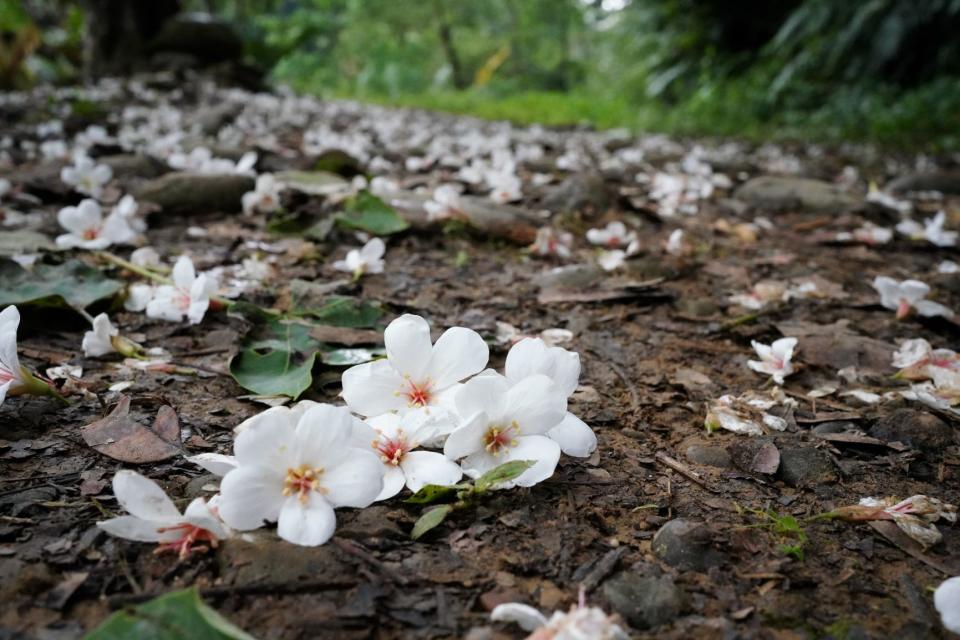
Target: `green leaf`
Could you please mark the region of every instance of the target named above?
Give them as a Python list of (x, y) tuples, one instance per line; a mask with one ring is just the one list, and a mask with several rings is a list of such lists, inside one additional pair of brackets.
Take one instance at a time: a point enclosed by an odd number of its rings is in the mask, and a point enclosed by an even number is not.
[(357, 229), (378, 235), (386, 235), (406, 230), (410, 226), (394, 209), (368, 191), (362, 191), (355, 196), (346, 201), (344, 212), (338, 214), (334, 217), (340, 225), (349, 229)]
[(431, 484), (425, 485), (413, 495), (405, 500), (404, 502), (412, 504), (429, 504), (453, 497), (459, 491), (469, 489), (471, 485), (464, 483), (448, 486), (444, 486)]
[(230, 361), (230, 374), (242, 387), (259, 395), (287, 395), (296, 400), (312, 383), (312, 371), (318, 349), (323, 345), (310, 336), (310, 326), (296, 321), (275, 317), (271, 317), (250, 332), (241, 346), (241, 351)]
[(411, 534), (412, 540), (417, 540), (429, 531), (441, 524), (453, 510), (453, 505), (446, 504), (438, 506), (427, 511), (422, 515), (415, 524)]
[(309, 291), (295, 280), (291, 284), (292, 309), (295, 313), (308, 314), (323, 324), (341, 327), (362, 328), (373, 328), (382, 316), (383, 312), (379, 304), (369, 302), (355, 297), (345, 296), (327, 296), (319, 306), (312, 306), (309, 297)]
[(480, 476), (475, 482), (475, 488), (477, 492), (484, 492), (493, 488), (497, 485), (515, 479), (525, 471), (534, 465), (536, 461), (526, 460), (515, 460), (500, 465)]
[(322, 353), (321, 359), (324, 364), (335, 366), (351, 366), (365, 363), (386, 355), (385, 349), (380, 348), (376, 349), (360, 348), (340, 348)]
[(114, 296), (123, 286), (121, 282), (109, 278), (99, 271), (77, 260), (70, 260), (62, 264), (56, 265), (38, 263), (30, 270), (26, 270), (13, 261), (0, 261), (0, 307), (11, 305), (28, 305), (84, 308), (100, 300)]
[(139, 640), (182, 640), (188, 638), (192, 640), (255, 640), (252, 636), (238, 628), (201, 600), (195, 587), (169, 593), (132, 608), (115, 613), (97, 628), (85, 636), (85, 640), (128, 640), (132, 638)]

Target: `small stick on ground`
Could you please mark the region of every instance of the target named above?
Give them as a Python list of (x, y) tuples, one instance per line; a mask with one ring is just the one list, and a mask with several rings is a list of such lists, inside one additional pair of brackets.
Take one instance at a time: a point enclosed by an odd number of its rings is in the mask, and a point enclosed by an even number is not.
[(659, 462), (683, 475), (703, 488), (713, 493), (718, 493), (718, 490), (708, 485), (700, 475), (682, 463), (662, 452), (656, 452), (655, 459)]

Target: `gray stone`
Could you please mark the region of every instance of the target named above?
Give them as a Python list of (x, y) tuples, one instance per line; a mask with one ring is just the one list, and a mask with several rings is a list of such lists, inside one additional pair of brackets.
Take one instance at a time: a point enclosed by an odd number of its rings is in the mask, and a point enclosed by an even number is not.
[(616, 576), (604, 584), (603, 591), (613, 610), (636, 629), (652, 629), (676, 619), (687, 608), (687, 598), (685, 592), (676, 585), (672, 577), (666, 575), (658, 577), (625, 572)]
[(112, 169), (113, 177), (117, 179), (130, 178), (154, 178), (168, 172), (169, 168), (162, 162), (147, 155), (135, 154), (117, 154), (99, 157), (96, 162), (107, 165)]
[(664, 524), (657, 532), (652, 541), (652, 550), (659, 559), (672, 566), (684, 570), (704, 571), (723, 562), (723, 555), (712, 547), (713, 532), (705, 523), (681, 519), (675, 519)]
[(915, 448), (930, 452), (938, 451), (955, 443), (955, 435), (953, 429), (944, 421), (932, 413), (915, 409), (905, 408), (896, 411), (878, 421), (869, 431), (870, 435), (879, 439), (889, 442), (901, 442)]
[(568, 177), (560, 184), (549, 189), (543, 200), (543, 207), (552, 211), (562, 212), (571, 211), (590, 211), (600, 213), (609, 208), (613, 200), (611, 193), (603, 177), (595, 173), (578, 173)]
[(781, 459), (779, 451), (770, 439), (762, 438), (748, 438), (750, 439), (739, 440), (727, 448), (733, 463), (739, 468), (750, 473), (771, 474), (776, 472), (780, 464)]
[(801, 487), (834, 482), (839, 478), (832, 460), (826, 452), (812, 447), (794, 447), (781, 450), (780, 478), (788, 485), (794, 487)]
[(730, 468), (733, 466), (730, 454), (724, 448), (712, 446), (695, 444), (691, 444), (686, 450), (685, 454), (688, 460), (697, 464), (711, 466), (721, 468)]
[(351, 565), (343, 561), (343, 553), (333, 543), (311, 548), (294, 545), (263, 532), (254, 535), (256, 540), (250, 542), (235, 538), (223, 541), (217, 557), (221, 565), (221, 574), (226, 584), (239, 585), (253, 584), (286, 586), (304, 581), (323, 582), (347, 588), (356, 582), (355, 573)]
[(39, 232), (25, 229), (13, 231), (4, 231), (0, 232), (0, 256), (6, 257), (24, 253), (34, 253), (45, 251), (53, 250), (55, 246), (48, 236)]
[(215, 211), (228, 212), (240, 211), (243, 194), (254, 189), (254, 179), (250, 176), (235, 174), (218, 174), (209, 175), (186, 172), (172, 172), (150, 181), (140, 187), (135, 193), (137, 200), (153, 202), (168, 212), (177, 212), (198, 213)]
[(897, 178), (887, 185), (887, 190), (895, 192), (926, 191), (936, 191), (946, 194), (960, 194), (960, 171), (939, 171), (935, 172), (910, 174)]
[(737, 189), (734, 197), (760, 209), (775, 211), (797, 209), (813, 212), (834, 212), (839, 213), (857, 208), (863, 201), (861, 197), (852, 194), (829, 182), (805, 178), (777, 176), (760, 176), (750, 180)]
[(348, 188), (349, 182), (338, 174), (325, 171), (302, 171), (293, 170), (289, 171), (283, 171), (275, 174), (275, 179), (286, 188), (292, 189), (310, 195), (325, 196), (344, 191)]

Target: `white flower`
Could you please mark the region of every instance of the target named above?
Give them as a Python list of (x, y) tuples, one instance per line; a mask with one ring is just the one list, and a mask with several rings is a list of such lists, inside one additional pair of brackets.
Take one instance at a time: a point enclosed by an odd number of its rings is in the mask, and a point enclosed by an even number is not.
[(845, 520), (854, 521), (891, 520), (905, 533), (925, 548), (936, 544), (942, 540), (942, 535), (933, 523), (941, 519), (954, 524), (957, 519), (957, 506), (923, 495), (915, 495), (901, 501), (894, 497), (882, 498), (867, 497), (860, 500), (858, 505), (850, 507), (843, 507), (837, 510)]
[(250, 215), (257, 213), (268, 214), (278, 210), (280, 206), (280, 185), (272, 174), (266, 173), (257, 177), (254, 191), (245, 193), (242, 197), (242, 204), (244, 215)]
[(352, 273), (356, 278), (369, 273), (374, 274), (383, 272), (385, 265), (383, 258), (385, 251), (385, 244), (382, 239), (375, 237), (367, 242), (361, 249), (351, 249), (344, 260), (334, 261), (333, 268), (337, 270)]
[(951, 316), (954, 312), (943, 305), (924, 299), (930, 291), (929, 286), (920, 281), (911, 279), (900, 282), (885, 276), (877, 276), (871, 285), (877, 290), (881, 297), (881, 305), (889, 309), (895, 310), (897, 319), (907, 318), (914, 309), (919, 315), (926, 317), (939, 316)]
[(353, 436), (356, 420), (346, 408), (322, 404), (308, 408), (293, 427), (286, 419), (275, 420), (263, 419), (242, 431), (236, 438), (234, 448), (237, 468), (227, 473), (222, 480), (220, 510), (224, 522), (238, 530), (258, 529), (266, 521), (278, 523), (277, 533), (283, 540), (310, 547), (323, 544), (333, 536), (336, 522), (334, 507), (366, 507), (376, 499), (383, 487), (383, 464), (371, 451), (354, 446)]
[(487, 184), (491, 187), (491, 191), (488, 196), (492, 200), (500, 204), (504, 204), (518, 200), (522, 197), (521, 182), (519, 178), (511, 172), (502, 172), (491, 172), (487, 174), (486, 179)]
[(58, 223), (70, 232), (56, 237), (57, 246), (64, 249), (77, 248), (92, 250), (102, 250), (114, 244), (125, 244), (133, 242), (136, 238), (136, 233), (129, 225), (126, 218), (113, 212), (104, 219), (100, 205), (94, 199), (84, 199), (78, 206), (62, 208), (58, 214)]
[(209, 306), (210, 300), (210, 290), (206, 275), (196, 275), (194, 265), (188, 256), (181, 256), (174, 265), (172, 272), (173, 285), (163, 285), (156, 287), (152, 298), (146, 306), (146, 313), (148, 317), (180, 322), (186, 317), (192, 325), (200, 323)]
[(112, 535), (136, 541), (160, 543), (159, 550), (175, 550), (182, 559), (193, 551), (205, 549), (204, 542), (215, 548), (219, 540), (229, 537), (231, 533), (222, 523), (211, 506), (202, 498), (194, 499), (182, 515), (166, 494), (156, 483), (133, 471), (121, 469), (113, 478), (113, 489), (118, 502), (130, 515), (116, 517), (105, 521), (97, 522), (97, 526)]
[(124, 301), (124, 306), (125, 310), (135, 312), (144, 311), (152, 300), (155, 294), (156, 288), (150, 284), (142, 283), (134, 283), (128, 287), (126, 299)]
[(113, 337), (118, 336), (120, 331), (112, 325), (106, 313), (102, 313), (94, 318), (92, 330), (85, 332), (82, 342), (82, 346), (85, 356), (90, 357), (99, 357), (114, 352), (114, 347), (112, 341)]
[(907, 200), (901, 200), (886, 192), (880, 190), (872, 183), (865, 201), (877, 204), (885, 208), (893, 210), (903, 214), (907, 214), (912, 210), (913, 206), (911, 202)]
[(888, 243), (893, 238), (893, 231), (884, 227), (880, 227), (870, 222), (866, 222), (865, 224), (851, 232), (838, 232), (835, 237), (837, 241), (847, 242), (850, 241), (856, 241), (870, 246)]
[(791, 361), (794, 349), (798, 341), (797, 338), (788, 337), (777, 340), (770, 345), (766, 345), (752, 340), (751, 345), (759, 357), (759, 361), (748, 361), (749, 368), (760, 373), (765, 373), (771, 375), (775, 384), (782, 385), (785, 377), (793, 373), (794, 371)]
[(491, 613), (491, 620), (497, 622), (514, 622), (524, 630), (532, 633), (526, 640), (629, 640), (629, 636), (617, 623), (616, 617), (609, 616), (598, 607), (586, 607), (582, 595), (579, 605), (572, 606), (569, 612), (555, 611), (549, 620), (537, 609), (520, 603), (506, 603), (496, 606)]
[(7, 395), (28, 383), (27, 378), (19, 362), (17, 347), (17, 333), (20, 321), (20, 315), (16, 306), (7, 306), (0, 314), (0, 404), (2, 404)]
[(960, 577), (953, 577), (946, 580), (939, 585), (934, 592), (934, 604), (936, 609), (940, 615), (943, 626), (952, 633), (956, 634), (960, 634)]
[(460, 199), (460, 192), (457, 186), (451, 185), (442, 185), (434, 190), (431, 199), (424, 203), (424, 208), (427, 214), (428, 221), (436, 221), (446, 219), (456, 215), (459, 211), (461, 206)]
[(923, 226), (910, 218), (902, 220), (896, 227), (898, 231), (914, 240), (925, 239), (938, 247), (951, 247), (956, 245), (959, 233), (955, 231), (945, 231), (943, 228), (946, 221), (946, 215), (944, 211), (940, 211), (932, 218), (925, 219)]
[(112, 171), (109, 166), (96, 164), (94, 160), (84, 155), (75, 157), (73, 166), (69, 166), (62, 168), (60, 176), (62, 181), (70, 185), (77, 191), (97, 199), (102, 195), (104, 186), (112, 177)]
[(571, 254), (571, 249), (573, 241), (573, 235), (567, 232), (558, 232), (549, 227), (542, 227), (538, 229), (535, 241), (529, 248), (530, 252), (535, 255), (544, 256), (548, 256), (555, 255), (561, 258), (569, 258)]
[[(509, 351), (506, 359), (504, 371), (507, 380), (514, 385), (531, 376), (544, 375), (550, 378), (557, 386), (567, 399), (577, 388), (581, 368), (579, 354), (556, 346), (550, 346), (541, 338), (524, 338), (516, 343)], [(564, 454), (577, 457), (586, 457), (592, 454), (597, 445), (596, 436), (592, 429), (576, 416), (568, 411), (562, 421), (545, 434), (559, 444)]]
[(461, 468), (442, 454), (429, 451), (412, 451), (420, 445), (433, 439), (437, 433), (437, 428), (415, 411), (401, 416), (393, 412), (367, 419), (367, 423), (377, 434), (371, 445), (385, 467), (383, 488), (376, 501), (388, 499), (401, 491), (405, 486), (415, 493), (427, 484), (447, 486), (457, 483), (463, 477)]
[(410, 410), (423, 411), (432, 416), (439, 435), (446, 435), (455, 425), (454, 394), (460, 387), (460, 381), (483, 370), (489, 358), (489, 348), (478, 333), (467, 328), (453, 327), (445, 331), (435, 343), (431, 345), (430, 326), (421, 316), (406, 314), (389, 323), (384, 333), (387, 358), (351, 367), (342, 376), (343, 398), (352, 411), (363, 416), (374, 416), (393, 411), (405, 412)]
[(606, 225), (605, 229), (591, 229), (586, 232), (586, 238), (592, 244), (605, 247), (609, 249), (616, 249), (625, 247), (637, 240), (637, 234), (633, 231), (628, 231), (624, 223), (617, 221), (612, 221)]
[(621, 268), (626, 262), (627, 254), (622, 250), (617, 249), (613, 250), (602, 251), (598, 256), (597, 262), (604, 270), (609, 272)]
[(112, 209), (111, 214), (116, 215), (126, 220), (131, 229), (138, 232), (144, 232), (147, 228), (146, 222), (141, 218), (137, 217), (138, 204), (132, 195), (128, 194), (121, 198), (119, 202)]
[(765, 280), (757, 283), (750, 291), (745, 294), (738, 294), (730, 296), (728, 299), (731, 303), (739, 305), (747, 309), (758, 310), (767, 305), (768, 303), (783, 299), (787, 291), (787, 286), (783, 282), (771, 280)]
[(464, 384), (455, 396), (456, 408), (463, 421), (447, 438), (443, 454), (454, 460), (460, 460), (466, 475), (475, 478), (503, 463), (515, 460), (530, 460), (536, 463), (514, 480), (502, 486), (531, 486), (550, 477), (553, 473), (561, 452), (560, 446), (545, 434), (553, 428), (559, 425), (566, 415), (566, 397), (562, 389), (546, 375), (532, 375), (511, 386), (507, 378), (491, 371), (475, 377)]
[(236, 457), (227, 455), (214, 453), (206, 453), (189, 456), (185, 459), (196, 465), (217, 476), (224, 476), (231, 471), (237, 468)]
[(930, 367), (938, 367), (952, 369), (960, 369), (960, 360), (958, 360), (956, 352), (948, 349), (933, 349), (929, 342), (921, 338), (905, 340), (894, 354), (892, 363), (894, 367), (900, 369)]
[(676, 229), (671, 232), (665, 245), (665, 250), (669, 255), (679, 256), (685, 254), (684, 239), (685, 233), (683, 229)]

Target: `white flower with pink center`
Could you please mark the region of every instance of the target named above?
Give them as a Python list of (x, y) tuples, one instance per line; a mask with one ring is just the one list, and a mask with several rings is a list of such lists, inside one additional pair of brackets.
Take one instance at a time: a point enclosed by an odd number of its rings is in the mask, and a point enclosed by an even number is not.
[(242, 208), (245, 215), (252, 215), (256, 213), (270, 214), (280, 209), (280, 185), (272, 174), (266, 173), (257, 177), (254, 191), (245, 193), (242, 197)]
[(415, 493), (427, 484), (447, 486), (457, 483), (462, 478), (462, 470), (457, 464), (437, 452), (415, 450), (422, 444), (431, 440), (436, 436), (437, 429), (415, 412), (411, 412), (402, 416), (394, 412), (367, 419), (367, 422), (377, 435), (370, 445), (384, 466), (384, 486), (376, 500), (384, 500), (394, 496), (406, 487)]
[(794, 349), (798, 341), (797, 338), (788, 337), (777, 340), (770, 345), (766, 345), (752, 340), (751, 345), (759, 357), (760, 361), (752, 360), (748, 361), (749, 368), (757, 372), (769, 374), (777, 385), (782, 385), (785, 377), (793, 373), (794, 371), (791, 361)]
[(334, 262), (333, 267), (337, 270), (352, 273), (355, 279), (367, 274), (375, 274), (384, 272), (385, 264), (383, 258), (385, 251), (385, 244), (383, 240), (375, 237), (368, 241), (362, 248), (349, 250), (344, 260)]
[(424, 202), (424, 207), (429, 221), (437, 221), (450, 218), (458, 214), (461, 206), (460, 195), (460, 190), (457, 186), (448, 184), (437, 187), (434, 191), (430, 200)]
[(77, 207), (65, 207), (58, 212), (58, 223), (69, 232), (56, 238), (57, 246), (64, 249), (77, 248), (92, 250), (102, 250), (114, 244), (128, 244), (136, 240), (137, 235), (124, 216), (118, 213), (112, 213), (104, 219), (101, 207), (94, 199), (84, 199)]
[(17, 333), (20, 321), (20, 315), (16, 306), (7, 306), (0, 314), (0, 405), (4, 400), (8, 393), (16, 390), (27, 382), (19, 361), (17, 349)]
[(921, 281), (909, 279), (901, 282), (885, 276), (877, 276), (871, 285), (877, 290), (881, 297), (881, 305), (888, 309), (895, 310), (897, 319), (903, 319), (911, 315), (914, 311), (923, 317), (944, 316), (953, 316), (953, 311), (943, 305), (925, 299), (930, 291), (929, 286)]
[(507, 378), (490, 370), (473, 378), (464, 384), (456, 395), (456, 408), (463, 421), (447, 438), (443, 453), (452, 460), (459, 460), (466, 475), (474, 479), (500, 465), (513, 460), (533, 461), (534, 465), (514, 480), (501, 486), (531, 486), (548, 478), (553, 474), (561, 453), (560, 446), (546, 434), (565, 419), (567, 403), (563, 389), (547, 376), (540, 374), (528, 376), (512, 385)]
[(321, 545), (331, 538), (336, 526), (335, 507), (368, 507), (381, 493), (383, 486), (383, 464), (371, 450), (355, 447), (354, 432), (356, 420), (346, 408), (320, 404), (308, 408), (294, 425), (284, 417), (277, 419), (262, 419), (242, 431), (235, 440), (234, 449), (236, 468), (225, 475), (221, 484), (220, 515), (231, 528), (244, 531), (259, 528), (266, 522), (277, 522), (277, 535), (288, 542), (308, 546)]
[(200, 323), (210, 304), (211, 288), (206, 275), (202, 274), (197, 277), (193, 263), (188, 256), (181, 256), (174, 265), (172, 272), (173, 285), (160, 285), (154, 290), (152, 299), (146, 304), (146, 313), (148, 317), (180, 322), (185, 318), (192, 324)]
[(529, 250), (532, 254), (544, 257), (551, 256), (556, 256), (565, 259), (571, 257), (571, 250), (573, 242), (573, 236), (568, 232), (559, 232), (549, 227), (542, 227), (538, 229), (534, 243), (530, 245)]
[(112, 177), (112, 170), (108, 165), (97, 164), (93, 159), (81, 154), (74, 159), (74, 165), (62, 168), (60, 176), (62, 181), (72, 186), (77, 192), (99, 199), (103, 192), (104, 185), (109, 182)]
[(221, 521), (217, 515), (214, 501), (208, 504), (202, 497), (194, 499), (182, 514), (165, 492), (153, 481), (133, 471), (121, 470), (113, 478), (113, 489), (118, 502), (130, 514), (99, 522), (97, 526), (111, 535), (137, 541), (159, 543), (157, 552), (174, 551), (183, 559), (192, 552), (216, 547), (219, 541), (230, 536), (231, 532)]
[(391, 412), (418, 411), (430, 416), (432, 426), (438, 427), (437, 436), (445, 435), (456, 426), (456, 415), (454, 409), (454, 394), (460, 386), (460, 381), (483, 370), (489, 358), (489, 349), (481, 336), (474, 331), (463, 327), (453, 327), (447, 330), (432, 345), (429, 324), (420, 316), (406, 314), (392, 321), (383, 332), (387, 358), (351, 367), (342, 376), (343, 398), (351, 410), (362, 416), (369, 417)]
[(568, 612), (555, 611), (549, 619), (538, 610), (522, 603), (506, 603), (496, 606), (490, 614), (491, 620), (497, 622), (512, 622), (531, 633), (526, 640), (629, 640), (629, 635), (619, 626), (617, 616), (609, 616), (600, 608), (587, 606), (582, 590), (578, 604), (571, 607)]
[[(515, 344), (508, 353), (505, 365), (505, 376), (512, 386), (531, 376), (544, 375), (550, 377), (567, 399), (577, 389), (581, 368), (579, 354), (559, 347), (549, 345), (541, 338), (524, 338)], [(597, 438), (592, 429), (579, 418), (567, 411), (562, 421), (556, 426), (547, 431), (546, 435), (559, 444), (563, 453), (576, 457), (588, 457), (597, 448)]]
[(628, 246), (637, 240), (637, 234), (633, 231), (628, 231), (624, 223), (619, 221), (613, 221), (607, 224), (605, 228), (601, 229), (595, 228), (587, 230), (586, 237), (589, 242), (595, 245), (604, 247), (608, 249), (619, 249)]

